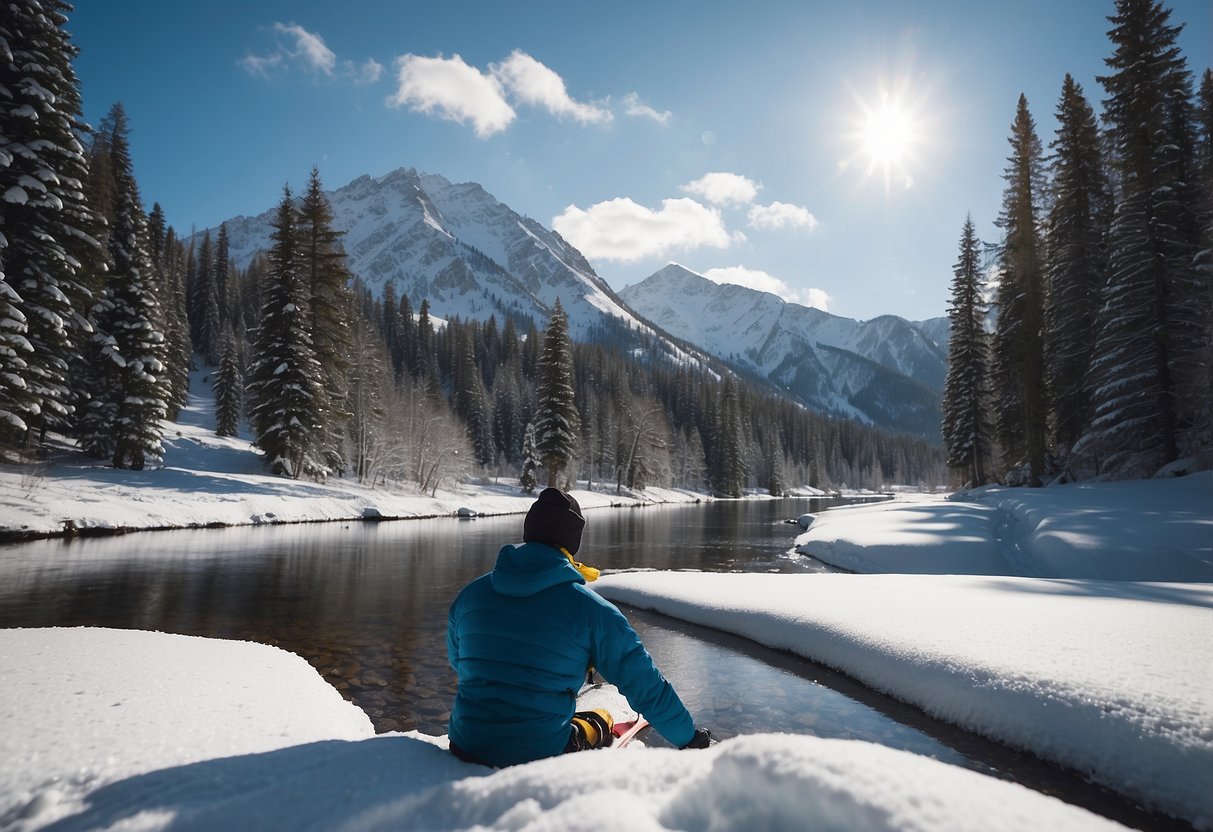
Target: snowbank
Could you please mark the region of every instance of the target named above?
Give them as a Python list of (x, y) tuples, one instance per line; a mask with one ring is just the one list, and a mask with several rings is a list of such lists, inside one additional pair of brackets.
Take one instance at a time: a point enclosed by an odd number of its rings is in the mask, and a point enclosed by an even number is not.
[(259, 754), (291, 746), (322, 741), (364, 739), (375, 734), (368, 716), (324, 682), (304, 659), (275, 647), (159, 633), (86, 628), (0, 629), (0, 778), (0, 822), (39, 826), (80, 810), (86, 794), (133, 775), (224, 756)]
[(798, 551), (858, 572), (923, 574), (792, 575), (653, 573), (607, 575), (594, 586), (610, 598), (734, 633), (819, 661), (944, 720), (1056, 761), (1149, 806), (1213, 829), (1213, 655), (1213, 472), (1180, 479), (1034, 489), (987, 488), (949, 501), (881, 504), (823, 511), (797, 540)]
[[(257, 452), (246, 439), (218, 437), (211, 430), (187, 424), (167, 423), (165, 467), (136, 472), (112, 469), (64, 447), (44, 470), (34, 471), (0, 465), (0, 535), (41, 535), (61, 533), (68, 522), (74, 530), (174, 528), (226, 525), (445, 516), (466, 507), (479, 514), (525, 513), (537, 496), (522, 493), (516, 481), (503, 479), (500, 484), (462, 484), (438, 491), (435, 497), (401, 486), (394, 490), (368, 488), (351, 481), (335, 479), (322, 483), (266, 475)], [(581, 490), (573, 491), (584, 508), (704, 500), (706, 495), (674, 489), (652, 488), (625, 496)]]
[(905, 503), (895, 502), (830, 510), (816, 515), (807, 531), (796, 540), (798, 550), (830, 564), (856, 572), (1003, 575), (1038, 577), (1152, 581), (1213, 581), (1213, 472), (1207, 471), (1176, 479), (1054, 486), (1042, 489), (991, 487), (960, 493), (945, 501)]
[(441, 747), (443, 741), (414, 734), (371, 735), (367, 719), (340, 698), (303, 660), (271, 647), (163, 634), (92, 629), (0, 630), (0, 710), (5, 728), (0, 740), (0, 830), (26, 832), (53, 824), (56, 829), (339, 829), (346, 830), (449, 829), (728, 829), (801, 830), (808, 819), (823, 830), (933, 830), (1110, 829), (1122, 827), (1028, 789), (915, 755), (863, 742), (780, 735), (740, 737), (703, 751), (648, 750), (586, 752), (495, 772), (456, 760)]

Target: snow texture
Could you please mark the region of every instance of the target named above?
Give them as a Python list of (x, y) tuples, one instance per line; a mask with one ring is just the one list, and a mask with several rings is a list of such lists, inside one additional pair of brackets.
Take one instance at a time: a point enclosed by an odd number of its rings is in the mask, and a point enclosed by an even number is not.
[(8, 832), (113, 828), (145, 830), (218, 829), (366, 830), (547, 829), (728, 829), (803, 830), (807, 819), (822, 830), (918, 830), (1115, 829), (1117, 825), (1029, 789), (912, 754), (862, 742), (783, 735), (740, 736), (703, 751), (656, 749), (586, 752), (497, 771), (459, 761), (443, 749), (444, 741), (414, 733), (374, 736), (367, 717), (333, 691), (303, 660), (273, 647), (165, 634), (97, 629), (0, 630), (0, 712), (6, 729), (0, 737), (0, 828)]

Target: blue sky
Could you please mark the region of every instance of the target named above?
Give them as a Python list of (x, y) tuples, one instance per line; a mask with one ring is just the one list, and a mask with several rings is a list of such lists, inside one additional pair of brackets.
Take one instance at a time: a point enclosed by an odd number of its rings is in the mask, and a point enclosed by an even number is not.
[[(77, 45), (86, 119), (95, 124), (116, 100), (128, 110), (135, 167), (146, 203), (161, 202), (172, 225), (184, 232), (272, 208), (285, 182), (300, 189), (314, 163), (330, 190), (364, 174), (378, 176), (402, 166), (481, 184), (503, 202), (565, 235), (615, 289), (640, 280), (672, 260), (719, 280), (742, 282), (858, 320), (890, 313), (917, 320), (944, 314), (964, 215), (971, 210), (981, 238), (994, 242), (1009, 132), (1018, 96), (1024, 92), (1047, 146), (1064, 74), (1072, 73), (1098, 111), (1112, 0), (923, 2), (570, 2), (159, 2), (79, 3), (67, 26)], [(1206, 0), (1172, 2), (1173, 20), (1187, 24), (1181, 43), (1194, 75), (1213, 63), (1213, 5)]]

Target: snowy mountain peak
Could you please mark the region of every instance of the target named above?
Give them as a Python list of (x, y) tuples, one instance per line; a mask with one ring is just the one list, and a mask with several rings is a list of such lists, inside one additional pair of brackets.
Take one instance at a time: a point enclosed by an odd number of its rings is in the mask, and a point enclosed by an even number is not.
[[(378, 177), (364, 175), (328, 194), (336, 228), (345, 232), (344, 242), (350, 270), (378, 294), (390, 283), (398, 295), (407, 294), (415, 303), (427, 298), (433, 314), (445, 318), (486, 319), (491, 315), (544, 325), (558, 298), (569, 315), (571, 333), (580, 338), (609, 318), (630, 329), (647, 329), (596, 274), (584, 257), (557, 233), (513, 211), (475, 182), (453, 183), (439, 174), (420, 173), (415, 168), (400, 168)], [(269, 249), (272, 210), (253, 218), (239, 217), (227, 222), (233, 263), (245, 268), (257, 252)]]
[(936, 341), (941, 329), (933, 326), (930, 336), (919, 326), (890, 314), (863, 323), (786, 301), (775, 295), (735, 284), (720, 284), (673, 262), (644, 280), (621, 291), (621, 297), (637, 311), (665, 331), (769, 381), (809, 405), (893, 429), (938, 438), (939, 407), (946, 370), (946, 353)]

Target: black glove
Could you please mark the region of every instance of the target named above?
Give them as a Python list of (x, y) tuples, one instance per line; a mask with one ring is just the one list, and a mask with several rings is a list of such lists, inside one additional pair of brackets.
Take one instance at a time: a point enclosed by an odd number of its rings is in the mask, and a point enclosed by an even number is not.
[(708, 730), (701, 728), (696, 728), (692, 739), (685, 745), (681, 749), (701, 749), (708, 748), (712, 742), (712, 736)]

